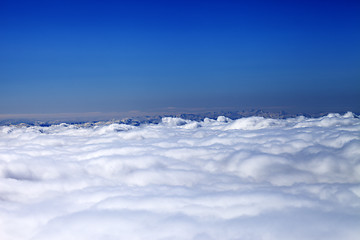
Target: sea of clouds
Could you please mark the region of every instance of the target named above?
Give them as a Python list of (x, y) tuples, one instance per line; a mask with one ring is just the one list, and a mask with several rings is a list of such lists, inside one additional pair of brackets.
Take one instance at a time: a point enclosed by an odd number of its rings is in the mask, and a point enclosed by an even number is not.
[(37, 240), (127, 239), (176, 240), (190, 239), (199, 240), (289, 240), (312, 240), (325, 239), (358, 240), (360, 235), (360, 119), (350, 113), (344, 115), (332, 114), (319, 118), (268, 119), (260, 117), (252, 117), (233, 120), (223, 117), (214, 120), (208, 119), (198, 122), (176, 118), (163, 118), (160, 124), (134, 126), (119, 124), (85, 127), (63, 124), (46, 127), (0, 126), (0, 240), (32, 239)]

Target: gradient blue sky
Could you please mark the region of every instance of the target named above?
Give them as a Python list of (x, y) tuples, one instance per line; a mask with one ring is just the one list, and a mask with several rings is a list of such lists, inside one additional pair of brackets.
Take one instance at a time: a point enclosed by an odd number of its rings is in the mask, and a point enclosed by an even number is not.
[(273, 107), (304, 111), (360, 111), (360, 1), (29, 1), (1, 0), (0, 8), (0, 113), (32, 113), (113, 112), (134, 110), (149, 111), (170, 107), (183, 108), (224, 108), (242, 109), (252, 107), (262, 108)]

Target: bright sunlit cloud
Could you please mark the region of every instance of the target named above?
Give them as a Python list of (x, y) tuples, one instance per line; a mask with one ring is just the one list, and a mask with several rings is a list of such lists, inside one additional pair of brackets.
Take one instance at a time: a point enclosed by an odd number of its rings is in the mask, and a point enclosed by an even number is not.
[(233, 120), (223, 117), (198, 122), (176, 118), (164, 118), (160, 124), (133, 126), (118, 124), (87, 127), (64, 124), (42, 127), (0, 126), (0, 238), (5, 240), (26, 239), (40, 240), (44, 239), (128, 239), (192, 239), (196, 240), (225, 239), (262, 239), (266, 240), (299, 239), (358, 239), (360, 232), (360, 120), (351, 113), (343, 115), (331, 114), (321, 118), (264, 119), (258, 116)]

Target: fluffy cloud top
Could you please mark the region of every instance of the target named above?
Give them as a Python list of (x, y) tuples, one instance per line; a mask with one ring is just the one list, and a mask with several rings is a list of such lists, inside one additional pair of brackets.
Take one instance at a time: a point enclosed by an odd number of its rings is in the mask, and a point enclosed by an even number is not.
[(176, 239), (208, 240), (213, 239), (277, 240), (286, 239), (358, 239), (360, 232), (360, 122), (351, 112), (344, 115), (333, 114), (320, 118), (265, 119), (260, 117), (242, 118), (234, 121), (223, 117), (196, 122), (177, 118), (164, 118), (160, 124), (135, 127), (121, 124), (87, 127), (63, 124), (44, 127), (0, 126), (0, 239), (8, 240), (29, 239), (37, 240), (76, 239), (151, 239), (155, 240)]

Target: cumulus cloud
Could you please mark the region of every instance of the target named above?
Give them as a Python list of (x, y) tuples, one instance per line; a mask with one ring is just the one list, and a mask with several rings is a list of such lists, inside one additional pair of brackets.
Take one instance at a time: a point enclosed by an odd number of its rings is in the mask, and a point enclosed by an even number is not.
[(160, 124), (141, 125), (137, 127), (121, 124), (85, 127), (63, 124), (46, 127), (0, 126), (0, 239), (8, 240), (27, 239), (173, 239), (268, 239), (357, 239), (360, 234), (360, 126), (360, 120), (350, 112), (344, 115), (334, 114), (319, 118), (268, 119), (259, 117), (252, 117), (233, 120), (223, 117), (198, 122), (176, 118), (164, 118)]

